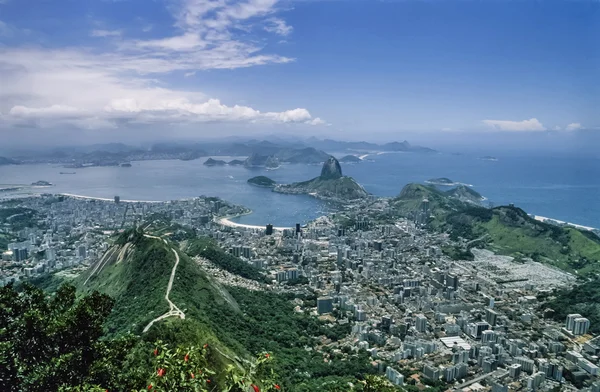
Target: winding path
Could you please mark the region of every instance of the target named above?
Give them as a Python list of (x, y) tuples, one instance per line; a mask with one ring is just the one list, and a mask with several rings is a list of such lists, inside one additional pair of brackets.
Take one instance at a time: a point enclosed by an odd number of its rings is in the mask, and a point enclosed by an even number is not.
[[(155, 322), (157, 322), (168, 317), (175, 316), (185, 319), (185, 314), (170, 300), (169, 295), (172, 289), (173, 283), (178, 265), (180, 261), (180, 257), (174, 248), (171, 249), (175, 256), (175, 264), (172, 270), (166, 291), (165, 298), (169, 305), (170, 310), (164, 314), (158, 317), (153, 320), (143, 329), (143, 333), (147, 332)], [(161, 240), (166, 244), (168, 244), (166, 240), (162, 238), (145, 234), (144, 237), (151, 238)]]

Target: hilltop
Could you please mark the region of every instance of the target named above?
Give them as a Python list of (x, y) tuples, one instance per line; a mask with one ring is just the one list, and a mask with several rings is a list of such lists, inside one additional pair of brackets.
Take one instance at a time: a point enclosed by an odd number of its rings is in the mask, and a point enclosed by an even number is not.
[(369, 194), (366, 190), (351, 177), (343, 176), (341, 166), (338, 160), (332, 156), (323, 164), (320, 176), (307, 181), (283, 185), (275, 185), (274, 192), (297, 194), (309, 194), (319, 198), (336, 201), (343, 202), (366, 198)]
[(535, 220), (520, 208), (509, 206), (501, 206), (491, 209), (479, 206), (470, 201), (465, 201), (465, 189), (469, 190), (469, 198), (482, 196), (466, 187), (443, 192), (431, 186), (416, 184), (408, 184), (392, 202), (393, 208), (399, 215), (413, 217), (422, 209), (423, 199), (429, 200), (429, 212), (428, 225), (435, 230), (448, 232), (453, 239), (462, 238), (466, 241), (473, 241), (469, 246), (485, 247), (499, 254), (511, 256), (519, 260), (528, 258), (558, 267), (564, 270), (584, 275), (600, 271), (600, 238), (591, 232), (579, 230), (575, 228), (555, 226)]

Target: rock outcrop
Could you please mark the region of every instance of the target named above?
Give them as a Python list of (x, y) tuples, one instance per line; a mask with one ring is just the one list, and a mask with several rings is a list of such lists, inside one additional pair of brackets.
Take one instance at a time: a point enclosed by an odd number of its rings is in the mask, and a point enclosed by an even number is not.
[(342, 177), (342, 170), (339, 161), (335, 157), (331, 156), (324, 164), (322, 168), (320, 177), (322, 180), (326, 180), (337, 179)]

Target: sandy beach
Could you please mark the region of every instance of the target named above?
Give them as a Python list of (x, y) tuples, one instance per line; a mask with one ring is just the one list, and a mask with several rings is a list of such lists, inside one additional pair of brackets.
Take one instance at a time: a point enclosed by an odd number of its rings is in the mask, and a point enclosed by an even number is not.
[(560, 224), (568, 225), (579, 229), (586, 230), (590, 231), (597, 230), (596, 228), (581, 225), (563, 221), (551, 218), (541, 216), (537, 215), (533, 215), (534, 219), (541, 222), (544, 222), (548, 220), (556, 222)]
[[(252, 229), (260, 229), (264, 230), (266, 229), (266, 225), (252, 225), (244, 224), (233, 222), (230, 219), (235, 217), (223, 217), (225, 218), (220, 218), (216, 220), (216, 222), (223, 225), (224, 226), (232, 227), (236, 227)], [(275, 231), (282, 231), (286, 229), (291, 229), (291, 227), (273, 227), (274, 232)]]

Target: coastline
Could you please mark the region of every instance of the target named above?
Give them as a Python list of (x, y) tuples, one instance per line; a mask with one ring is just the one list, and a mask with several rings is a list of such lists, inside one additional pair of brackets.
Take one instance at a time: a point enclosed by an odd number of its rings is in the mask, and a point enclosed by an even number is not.
[[(228, 216), (223, 217), (214, 219), (214, 222), (220, 224), (224, 226), (233, 227), (237, 227), (251, 229), (266, 229), (266, 225), (253, 225), (243, 224), (231, 221), (230, 219), (243, 216), (252, 214), (254, 212), (250, 211), (249, 212)], [(291, 227), (275, 227), (274, 225), (273, 230), (276, 231), (282, 231), (287, 229), (291, 229)]]
[[(548, 217), (532, 214), (527, 214), (537, 221), (553, 224), (552, 222), (559, 225), (565, 225), (582, 230), (596, 232), (600, 231), (600, 228), (578, 224)], [(243, 224), (231, 221), (230, 219), (254, 213), (251, 211), (246, 213), (223, 217), (214, 220), (214, 222), (219, 223), (225, 226), (234, 227), (240, 227), (252, 229), (264, 229), (266, 225), (253, 225)], [(40, 186), (22, 185), (18, 184), (23, 188), (17, 190), (23, 190), (28, 187), (31, 193), (15, 195), (5, 195), (2, 200), (17, 198), (36, 196), (40, 196), (42, 194), (34, 191), (37, 187), (38, 190), (52, 188), (52, 186)], [(114, 202), (114, 199), (81, 195), (69, 193), (56, 193), (55, 196), (62, 196), (84, 200), (96, 200), (108, 202)], [(129, 200), (122, 200), (119, 202), (126, 203), (166, 203), (169, 201)], [(334, 200), (317, 196), (319, 195), (308, 193), (307, 196), (313, 197), (328, 202), (336, 202)], [(277, 231), (281, 231), (285, 229), (289, 229), (292, 227), (274, 227), (272, 228)], [(14, 189), (6, 188), (0, 188), (0, 195), (2, 191), (10, 192)], [(274, 191), (281, 194), (290, 193), (286, 192), (280, 192)], [(10, 186), (8, 183), (1, 186)], [(488, 200), (484, 196), (483, 201)], [(186, 198), (177, 200), (188, 200)]]
[[(73, 198), (77, 199), (88, 200), (96, 200), (103, 201), (114, 202), (114, 199), (97, 197), (88, 196), (72, 194), (68, 193), (58, 193), (57, 196), (64, 196)], [(120, 202), (127, 203), (165, 203), (165, 201), (157, 201), (137, 200), (120, 200)]]
[[(600, 229), (592, 227), (591, 227), (563, 221), (552, 218), (545, 217), (537, 215), (531, 214), (535, 220), (546, 223), (552, 224), (551, 222), (556, 222), (557, 223), (561, 225), (571, 226), (578, 229), (589, 231), (595, 231)], [(550, 222), (546, 222), (548, 221), (552, 221)]]

